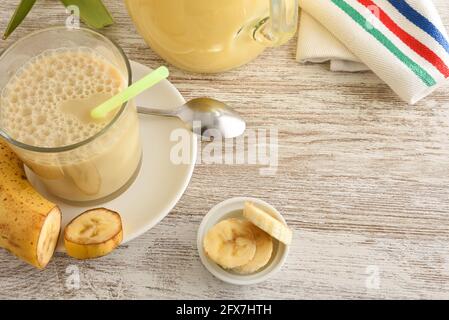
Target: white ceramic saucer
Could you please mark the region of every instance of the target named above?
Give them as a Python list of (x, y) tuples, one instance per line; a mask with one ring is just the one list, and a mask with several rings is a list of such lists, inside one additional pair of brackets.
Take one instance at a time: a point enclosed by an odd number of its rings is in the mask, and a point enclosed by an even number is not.
[[(121, 213), (124, 230), (123, 244), (139, 236), (160, 222), (174, 207), (186, 189), (191, 178), (196, 160), (197, 150), (197, 141), (195, 136), (191, 134), (190, 164), (176, 164), (170, 161), (170, 149), (177, 143), (170, 141), (170, 133), (177, 128), (184, 128), (180, 120), (168, 118), (139, 115), (141, 128), (141, 136), (143, 147), (143, 153), (142, 164), (138, 175), (130, 187), (118, 197), (110, 201), (95, 205), (95, 207), (102, 206)], [(136, 105), (161, 108), (168, 108), (183, 104), (185, 100), (176, 88), (169, 81), (165, 80), (142, 94), (136, 100)], [(67, 223), (84, 211), (92, 208), (92, 206), (73, 206), (56, 199), (47, 193), (44, 187), (30, 170), (27, 170), (27, 175), (30, 181), (37, 190), (48, 199), (58, 204), (63, 214), (62, 231)], [(149, 73), (152, 69), (135, 62), (131, 62), (134, 82)], [(56, 251), (64, 251), (62, 236)]]

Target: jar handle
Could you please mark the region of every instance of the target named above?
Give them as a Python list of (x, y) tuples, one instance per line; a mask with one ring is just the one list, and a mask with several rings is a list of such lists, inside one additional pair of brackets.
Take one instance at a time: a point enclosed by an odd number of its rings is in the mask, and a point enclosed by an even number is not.
[(298, 0), (270, 0), (270, 16), (259, 21), (254, 28), (253, 37), (255, 40), (266, 46), (280, 46), (289, 40), (296, 33), (298, 17)]

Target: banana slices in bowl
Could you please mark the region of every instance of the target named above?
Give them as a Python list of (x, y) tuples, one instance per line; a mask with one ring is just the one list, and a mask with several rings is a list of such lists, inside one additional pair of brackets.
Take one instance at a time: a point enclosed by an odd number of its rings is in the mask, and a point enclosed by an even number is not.
[(292, 239), (292, 231), (288, 228), (284, 219), (278, 211), (267, 203), (259, 199), (242, 197), (227, 200), (215, 206), (203, 219), (198, 232), (197, 244), (200, 257), (203, 264), (214, 276), (228, 283), (243, 285), (254, 284), (265, 280), (279, 270), (287, 257), (289, 245)]

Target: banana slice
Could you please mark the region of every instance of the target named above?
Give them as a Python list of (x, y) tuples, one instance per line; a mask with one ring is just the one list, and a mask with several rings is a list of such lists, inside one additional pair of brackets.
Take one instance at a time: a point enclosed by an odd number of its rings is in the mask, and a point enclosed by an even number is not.
[(121, 219), (119, 213), (102, 208), (88, 210), (75, 218), (65, 227), (64, 236), (65, 247), (68, 255), (78, 259), (85, 259), (94, 258), (106, 255), (112, 251), (121, 243), (123, 236)]
[(247, 219), (252, 223), (276, 239), (287, 245), (291, 244), (292, 236), (292, 231), (285, 225), (260, 208), (255, 206), (253, 203), (247, 202), (246, 201), (243, 212), (243, 216)]
[(253, 259), (248, 263), (242, 266), (232, 269), (236, 272), (242, 274), (249, 274), (253, 273), (257, 271), (266, 265), (269, 261), (272, 255), (273, 249), (273, 244), (272, 237), (265, 232), (259, 228), (253, 225), (252, 230), (255, 237), (256, 245), (256, 252)]
[(232, 218), (232, 219), (223, 220), (211, 228), (206, 235), (203, 241), (203, 246), (206, 253), (212, 260), (221, 266), (226, 269), (230, 269), (244, 265), (251, 261), (254, 257), (256, 252), (256, 243), (251, 224), (247, 221)]
[(67, 166), (63, 169), (65, 173), (72, 178), (73, 182), (79, 190), (86, 194), (91, 196), (96, 194), (100, 191), (102, 182), (100, 174), (96, 166), (91, 163), (86, 161), (86, 162), (74, 165)]

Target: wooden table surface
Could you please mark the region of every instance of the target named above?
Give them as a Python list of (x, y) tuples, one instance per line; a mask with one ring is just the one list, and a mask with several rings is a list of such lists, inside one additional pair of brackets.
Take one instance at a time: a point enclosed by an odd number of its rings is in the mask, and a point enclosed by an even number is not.
[[(279, 133), (279, 167), (275, 176), (261, 176), (257, 165), (198, 165), (186, 193), (170, 214), (158, 225), (137, 239), (122, 246), (110, 255), (96, 260), (79, 262), (60, 254), (56, 255), (46, 270), (38, 271), (12, 257), (4, 250), (0, 250), (0, 298), (52, 299), (69, 298), (135, 299), (184, 298), (274, 299), (373, 298), (449, 298), (449, 84), (413, 107), (401, 102), (390, 89), (371, 73), (330, 73), (326, 65), (301, 65), (295, 62), (295, 40), (281, 48), (268, 50), (254, 62), (237, 70), (217, 75), (200, 75), (187, 73), (172, 67), (171, 80), (187, 99), (206, 95), (227, 101), (246, 117), (250, 129), (275, 128)], [(214, 278), (201, 264), (196, 247), (196, 233), (202, 217), (212, 206), (225, 199), (242, 195), (252, 196), (264, 199), (279, 209), (294, 230), (294, 239), (287, 262), (279, 273), (264, 283), (246, 287), (228, 285)], [(103, 31), (122, 46), (131, 59), (152, 67), (164, 63), (138, 36), (121, 1), (107, 0), (107, 4), (117, 23)], [(38, 2), (22, 26), (6, 41), (0, 41), (1, 49), (33, 30), (52, 25), (62, 25), (67, 17), (59, 1), (43, 0)], [(17, 1), (0, 1), (0, 28), (4, 29)], [(449, 28), (449, 1), (437, 0), (437, 4), (445, 24)], [(79, 289), (73, 276), (78, 270), (80, 276)]]

